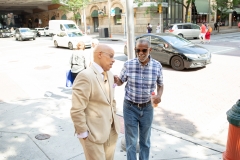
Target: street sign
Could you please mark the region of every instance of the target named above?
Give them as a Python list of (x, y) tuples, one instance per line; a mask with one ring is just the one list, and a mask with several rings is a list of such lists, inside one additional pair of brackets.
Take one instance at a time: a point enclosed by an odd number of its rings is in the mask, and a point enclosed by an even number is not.
[(111, 14), (111, 16), (115, 16), (115, 9), (113, 8), (111, 8), (110, 16)]
[(163, 2), (161, 3), (162, 7), (168, 7), (168, 3), (167, 2)]

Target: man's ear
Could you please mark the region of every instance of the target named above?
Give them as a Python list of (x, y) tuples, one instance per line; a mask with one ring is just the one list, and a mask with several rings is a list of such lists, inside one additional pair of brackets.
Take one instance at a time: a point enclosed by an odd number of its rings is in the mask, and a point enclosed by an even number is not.
[(152, 48), (150, 46), (149, 51), (152, 51)]

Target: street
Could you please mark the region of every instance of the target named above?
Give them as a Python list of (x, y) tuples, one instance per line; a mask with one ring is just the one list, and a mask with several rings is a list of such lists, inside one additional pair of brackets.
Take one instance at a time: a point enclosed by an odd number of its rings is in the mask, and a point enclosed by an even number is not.
[[(226, 111), (232, 107), (239, 98), (240, 88), (240, 51), (240, 32), (234, 33), (211, 35), (211, 44), (200, 44), (199, 40), (191, 40), (192, 42), (205, 47), (212, 52), (212, 63), (203, 68), (191, 69), (180, 71), (175, 71), (169, 66), (163, 66), (164, 86), (164, 92), (162, 97), (162, 101), (155, 110), (154, 121), (154, 125), (161, 126), (191, 136), (204, 140), (226, 146), (228, 126)], [(70, 103), (71, 97), (71, 89), (65, 87), (65, 74), (67, 69), (70, 69), (69, 61), (72, 51), (66, 48), (55, 48), (50, 37), (37, 37), (35, 41), (17, 41), (13, 38), (0, 38), (0, 107), (2, 103), (17, 104), (23, 101), (44, 98), (54, 98), (58, 101), (64, 100)], [(101, 41), (101, 43), (105, 43), (114, 48), (116, 61), (112, 69), (113, 74), (118, 74), (127, 58), (123, 53), (124, 41)], [(124, 96), (124, 86), (116, 87), (115, 96), (117, 103), (118, 114), (122, 115), (122, 103)]]

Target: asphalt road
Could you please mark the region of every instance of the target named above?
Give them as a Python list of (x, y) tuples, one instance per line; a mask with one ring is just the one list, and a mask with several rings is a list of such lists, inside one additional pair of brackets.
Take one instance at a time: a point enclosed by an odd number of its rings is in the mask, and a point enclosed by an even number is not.
[[(198, 39), (191, 42), (204, 46), (212, 52), (212, 63), (203, 68), (194, 69), (190, 69), (182, 71), (176, 71), (168, 66), (163, 66), (164, 82), (165, 86), (161, 104), (155, 110), (154, 124), (162, 126), (195, 137), (223, 145), (226, 145), (228, 125), (226, 111), (234, 105), (239, 98), (240, 88), (240, 76), (239, 72), (240, 68), (240, 55), (239, 51), (240, 33), (230, 33), (232, 34), (212, 35), (210, 44), (200, 44)], [(71, 99), (71, 90), (64, 87), (65, 81), (65, 71), (71, 67), (68, 63), (72, 51), (65, 48), (55, 48), (50, 37), (41, 37), (33, 41), (15, 41), (14, 38), (6, 38), (0, 39), (0, 101), (4, 102), (19, 101), (27, 99), (35, 99), (43, 97), (54, 96), (58, 99)], [(113, 74), (119, 74), (123, 64), (128, 59), (123, 53), (123, 48), (124, 42), (116, 41), (107, 41), (101, 43), (106, 43), (113, 47), (116, 53), (115, 57), (116, 61), (112, 69)], [(122, 104), (124, 92), (124, 86), (116, 87), (116, 97), (118, 104), (118, 113), (122, 114)]]

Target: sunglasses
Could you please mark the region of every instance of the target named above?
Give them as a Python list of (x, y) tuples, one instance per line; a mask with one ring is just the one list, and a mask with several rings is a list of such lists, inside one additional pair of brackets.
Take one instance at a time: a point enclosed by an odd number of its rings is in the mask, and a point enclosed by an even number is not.
[(144, 49), (140, 50), (141, 49), (135, 49), (136, 54), (137, 53), (141, 52), (145, 53), (149, 50), (148, 49)]

